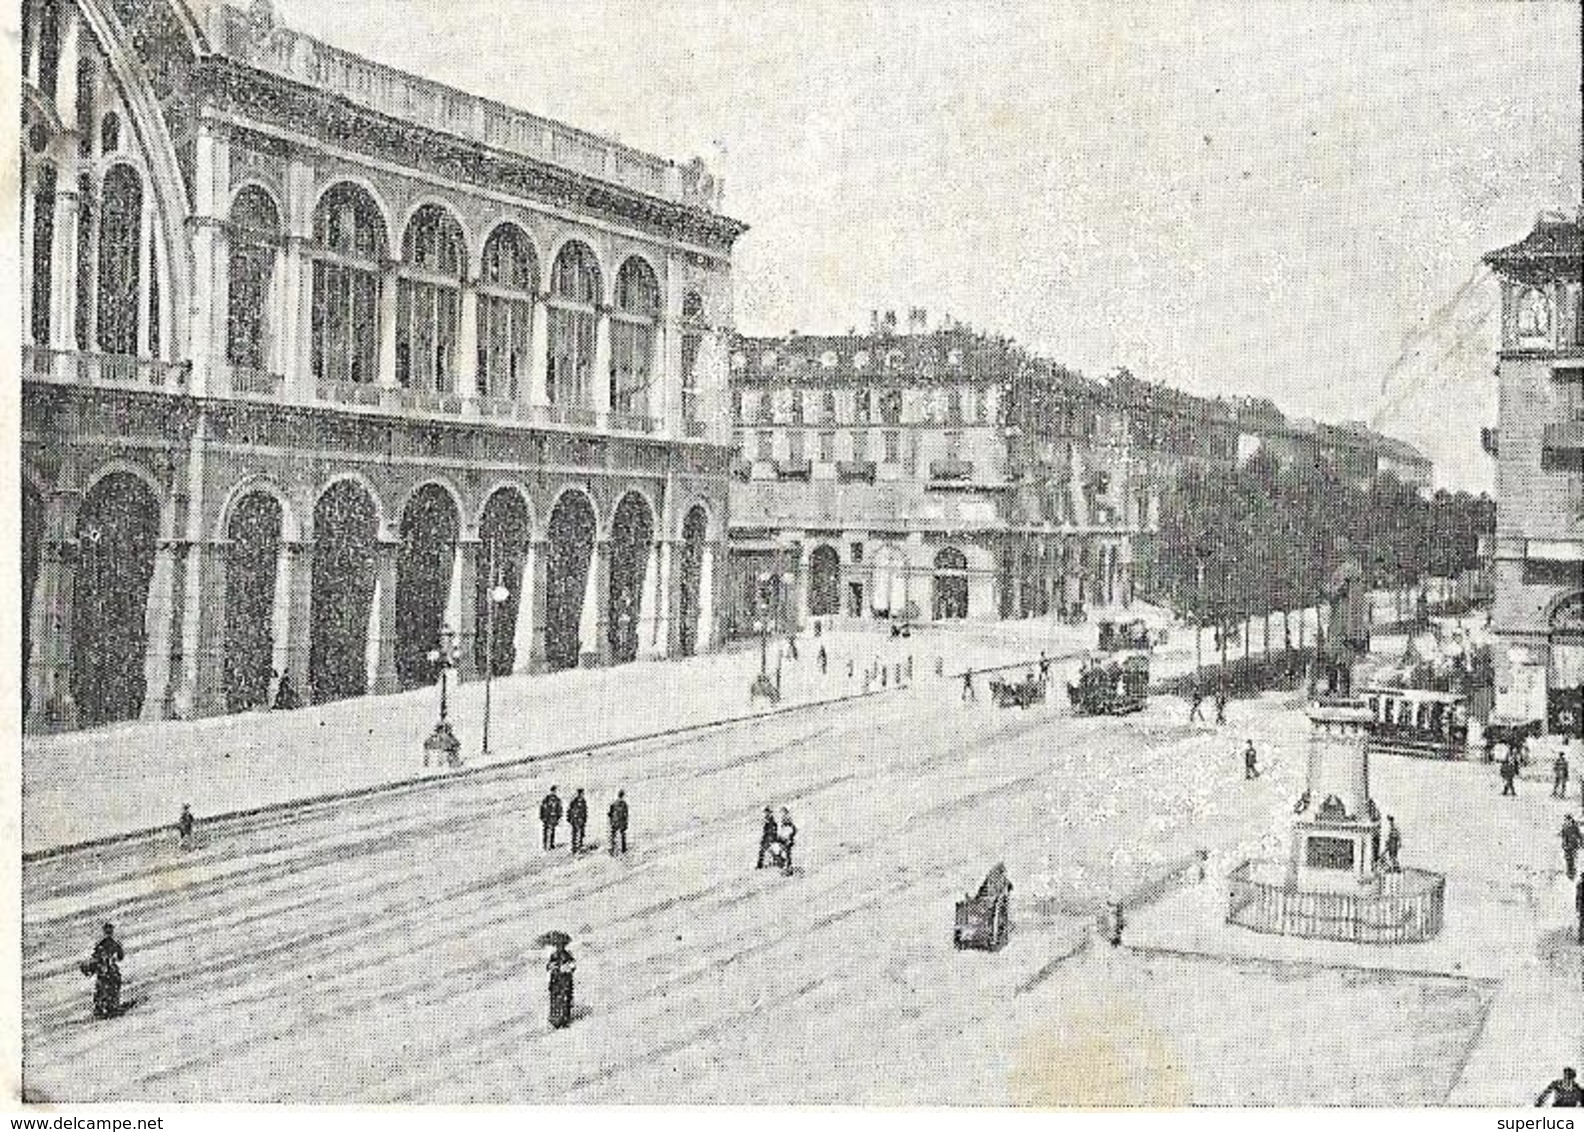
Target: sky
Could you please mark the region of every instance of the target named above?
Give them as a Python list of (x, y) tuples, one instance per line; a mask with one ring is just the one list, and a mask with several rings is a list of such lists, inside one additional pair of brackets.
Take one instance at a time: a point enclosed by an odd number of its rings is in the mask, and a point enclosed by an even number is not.
[(1542, 209), (1575, 210), (1580, 199), (1580, 4), (1570, 2), (1116, 3), (917, 0), (446, 0), (274, 0), (284, 22), (354, 51), (681, 160), (700, 154), (725, 181), (726, 211), (752, 226), (734, 252), (735, 321), (745, 334), (833, 331), (868, 325), (870, 310), (921, 308), (1011, 336), (1085, 373), (1131, 372), (1202, 394), (1268, 396), (1291, 415), (1370, 420), (1435, 457), (1439, 483), (1487, 489), (1494, 471), (1478, 446), (1479, 425), (1495, 423), (1493, 284), (1479, 256), (1524, 236)]

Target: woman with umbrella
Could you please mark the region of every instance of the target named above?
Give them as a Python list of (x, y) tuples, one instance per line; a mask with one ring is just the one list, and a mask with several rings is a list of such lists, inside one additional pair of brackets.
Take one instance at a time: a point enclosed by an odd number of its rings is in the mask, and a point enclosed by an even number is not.
[(549, 974), (549, 1017), (552, 1028), (564, 1028), (570, 1024), (573, 1000), (575, 961), (567, 946), (570, 942), (570, 935), (560, 931), (551, 931), (540, 936), (538, 942), (540, 946), (548, 946), (554, 949), (547, 963)]

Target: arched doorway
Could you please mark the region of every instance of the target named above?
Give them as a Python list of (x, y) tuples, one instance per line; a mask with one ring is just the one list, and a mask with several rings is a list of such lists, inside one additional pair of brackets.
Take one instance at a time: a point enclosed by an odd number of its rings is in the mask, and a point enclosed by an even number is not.
[(965, 619), (968, 615), (968, 594), (967, 559), (964, 552), (954, 547), (947, 547), (938, 552), (934, 560), (933, 617), (938, 620), (949, 619)]
[[(516, 655), (514, 632), (521, 603), (521, 583), (529, 530), (529, 511), (522, 498), (515, 490), (501, 489), (490, 495), (480, 521), (480, 555), (474, 599), (476, 612), (475, 659), (478, 670), (499, 676), (508, 675), (514, 670)], [(505, 602), (491, 602), (490, 593), (498, 585), (507, 591)]]
[(29, 678), (33, 644), (31, 614), (34, 594), (38, 577), (45, 520), (45, 510), (42, 495), (32, 484), (24, 480), (23, 489), (21, 535), (21, 575), (22, 587), (21, 632), (22, 637), (21, 692), (24, 719), (27, 715), (31, 704)]
[(700, 629), (702, 570), (707, 529), (707, 517), (703, 507), (695, 506), (688, 513), (683, 525), (678, 606), (679, 628), (679, 651), (682, 656), (690, 656), (696, 653)]
[(592, 505), (580, 491), (566, 491), (557, 502), (549, 522), (546, 555), (545, 661), (552, 671), (578, 666), (581, 645), (579, 633), (581, 615), (595, 537), (596, 518)]
[(619, 502), (613, 521), (610, 551), (610, 577), (607, 604), (607, 637), (613, 663), (624, 663), (636, 659), (639, 643), (638, 621), (644, 613), (653, 613), (642, 609), (646, 568), (653, 539), (653, 520), (647, 501), (638, 493), (628, 493)]
[(1550, 621), (1549, 659), (1547, 675), (1547, 712), (1549, 731), (1584, 739), (1584, 592), (1563, 599), (1555, 606)]
[(901, 619), (907, 616), (907, 594), (906, 561), (902, 551), (894, 546), (881, 546), (874, 555), (871, 605), (876, 616)]
[(128, 473), (115, 473), (102, 478), (88, 494), (79, 513), (76, 529), (79, 555), (74, 584), (71, 691), (84, 725), (137, 718), (142, 709), (145, 692), (146, 605), (153, 571), (159, 525), (159, 509), (154, 494), (143, 481)]
[(228, 710), (239, 711), (268, 703), (274, 649), (273, 616), (283, 517), (281, 504), (267, 492), (251, 492), (238, 502), (227, 525), (228, 553), (226, 563), (226, 609), (223, 684)]
[[(401, 547), (398, 555), (395, 603), (395, 665), (399, 685), (405, 689), (430, 684), (435, 680), (435, 669), (427, 654), (438, 646), (448, 613), (460, 612), (450, 609), (457, 541), (460, 533), (460, 517), (451, 495), (438, 484), (426, 484), (415, 492), (404, 507), (400, 524)], [(461, 626), (450, 624), (452, 631)]]
[(309, 682), (313, 701), (321, 702), (364, 694), (367, 690), (367, 639), (370, 611), (375, 588), (375, 548), (379, 523), (375, 503), (361, 484), (343, 480), (322, 493), (314, 511)]
[(839, 612), (841, 566), (838, 552), (830, 545), (820, 545), (811, 552), (809, 570), (809, 612), (812, 617), (823, 617), (833, 616)]

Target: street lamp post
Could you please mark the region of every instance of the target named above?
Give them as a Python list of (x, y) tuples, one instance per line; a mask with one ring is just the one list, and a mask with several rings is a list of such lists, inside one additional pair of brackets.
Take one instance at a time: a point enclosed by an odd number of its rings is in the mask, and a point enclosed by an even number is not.
[(425, 743), (425, 766), (433, 754), (442, 765), (459, 765), (459, 745), (448, 719), (448, 676), (460, 658), (454, 628), (443, 626), (437, 646), (427, 653), (427, 659), (439, 669), (440, 695), (439, 719), (433, 732)]
[(481, 755), (487, 758), (490, 754), (490, 728), (492, 704), (491, 699), (493, 670), (495, 663), (495, 633), (497, 611), (510, 599), (510, 591), (500, 581), (498, 574), (488, 594), (489, 601), (486, 616), (486, 642), (484, 716), (482, 735)]

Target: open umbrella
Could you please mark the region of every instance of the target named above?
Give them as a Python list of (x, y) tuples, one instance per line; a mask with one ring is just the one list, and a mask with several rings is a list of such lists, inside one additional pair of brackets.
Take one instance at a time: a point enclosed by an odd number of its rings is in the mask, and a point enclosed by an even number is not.
[(543, 947), (563, 947), (569, 944), (571, 940), (570, 935), (562, 931), (556, 930), (543, 933), (536, 939), (536, 945)]

